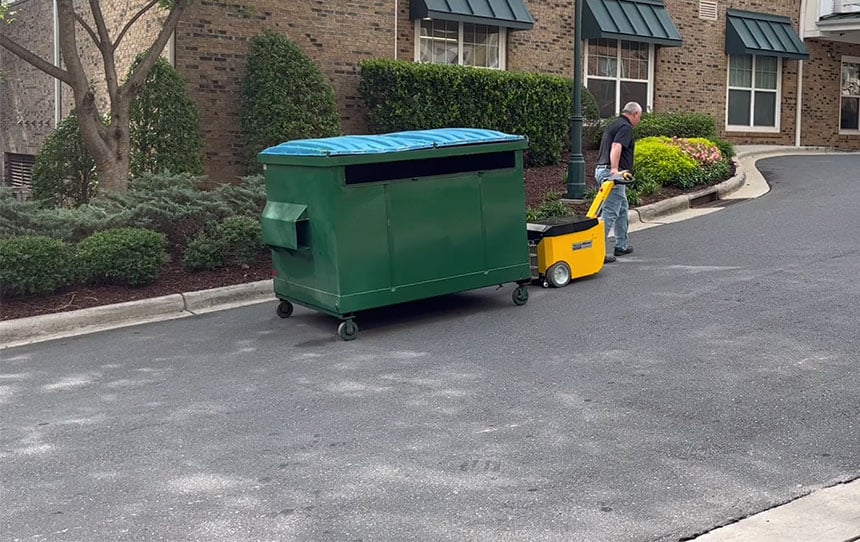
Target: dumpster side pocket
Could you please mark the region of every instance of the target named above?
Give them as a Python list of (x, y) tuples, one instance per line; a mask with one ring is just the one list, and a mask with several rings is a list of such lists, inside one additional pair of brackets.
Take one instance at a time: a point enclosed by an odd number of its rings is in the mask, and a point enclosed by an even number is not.
[(269, 201), (262, 212), (262, 234), (264, 243), (270, 247), (297, 250), (302, 246), (307, 244), (306, 228), (308, 223), (307, 206), (300, 204)]

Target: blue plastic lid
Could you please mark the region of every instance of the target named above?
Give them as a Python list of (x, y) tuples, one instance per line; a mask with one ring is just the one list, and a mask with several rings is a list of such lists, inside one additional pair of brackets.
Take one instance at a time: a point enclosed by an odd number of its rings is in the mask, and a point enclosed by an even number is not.
[(440, 129), (399, 132), (381, 135), (358, 135), (316, 139), (309, 139), (289, 141), (262, 151), (261, 155), (296, 156), (337, 156), (371, 154), (379, 154), (463, 145), (517, 141), (524, 140), (524, 136), (508, 134), (492, 130), (464, 128), (448, 128)]

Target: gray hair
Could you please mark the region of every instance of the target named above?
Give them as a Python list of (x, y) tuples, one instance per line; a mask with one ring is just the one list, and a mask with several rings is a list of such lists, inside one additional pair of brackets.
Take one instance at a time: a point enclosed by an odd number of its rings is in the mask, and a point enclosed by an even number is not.
[(627, 114), (634, 115), (642, 112), (642, 108), (640, 104), (631, 101), (631, 102), (626, 103), (622, 111), (622, 114)]

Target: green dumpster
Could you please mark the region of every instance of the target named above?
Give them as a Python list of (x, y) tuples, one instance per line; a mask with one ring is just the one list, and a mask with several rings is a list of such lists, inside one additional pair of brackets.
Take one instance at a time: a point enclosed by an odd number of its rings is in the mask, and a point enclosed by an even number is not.
[(478, 129), (441, 129), (433, 130), (290, 141), (262, 151), (257, 158), (265, 167), (267, 202), (262, 215), (263, 240), (272, 250), (275, 295), (279, 299), (278, 316), (289, 317), (296, 303), (339, 318), (338, 334), (345, 340), (356, 338), (355, 314), (362, 310), (505, 283), (517, 283), (512, 298), (517, 305), (525, 304), (529, 296), (525, 286), (531, 275), (526, 231), (522, 152), (528, 146), (525, 137)]

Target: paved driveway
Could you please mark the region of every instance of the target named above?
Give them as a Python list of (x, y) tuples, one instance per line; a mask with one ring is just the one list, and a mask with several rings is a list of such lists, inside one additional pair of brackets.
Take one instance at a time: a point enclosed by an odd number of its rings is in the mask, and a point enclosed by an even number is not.
[(347, 343), (336, 340), (334, 320), (299, 308), (290, 320), (278, 320), (273, 303), (0, 351), (0, 455), (2, 538), (16, 540), (490, 540), (675, 541), (767, 508), (819, 487), (860, 476), (860, 336), (857, 323), (860, 213), (860, 159), (856, 155), (772, 158), (758, 164), (774, 185), (771, 194), (696, 219), (633, 233), (634, 255), (562, 290), (533, 289), (527, 306), (513, 307), (508, 286), (375, 311), (362, 317), (360, 339)]

